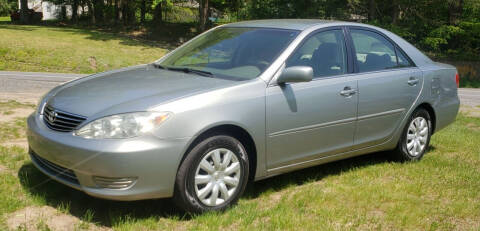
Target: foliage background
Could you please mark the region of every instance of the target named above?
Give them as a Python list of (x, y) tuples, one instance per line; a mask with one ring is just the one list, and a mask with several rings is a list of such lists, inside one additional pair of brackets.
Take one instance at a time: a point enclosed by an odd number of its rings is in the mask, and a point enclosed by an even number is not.
[(0, 16), (3, 16), (8, 15), (14, 10), (18, 9), (18, 1), (14, 0), (0, 0)]
[[(181, 43), (210, 27), (220, 24), (244, 20), (279, 18), (304, 18), (355, 21), (375, 25), (391, 31), (403, 37), (435, 60), (454, 64), (461, 71), (462, 79), (476, 81), (480, 84), (480, 0), (48, 0), (64, 6), (76, 6), (80, 10), (67, 18), (63, 10), (59, 12), (59, 21), (53, 22), (42, 22), (42, 24), (89, 29), (98, 29), (129, 34), (135, 34), (147, 40)], [(0, 0), (0, 15), (8, 15), (12, 9), (18, 9), (18, 4), (16, 0)], [(201, 13), (206, 9), (206, 14)]]

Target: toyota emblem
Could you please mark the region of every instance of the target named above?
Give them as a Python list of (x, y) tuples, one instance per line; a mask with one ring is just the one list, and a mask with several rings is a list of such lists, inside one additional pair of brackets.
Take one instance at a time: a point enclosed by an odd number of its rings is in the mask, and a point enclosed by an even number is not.
[(51, 123), (54, 123), (56, 119), (57, 115), (58, 116), (57, 112), (54, 111), (48, 118)]

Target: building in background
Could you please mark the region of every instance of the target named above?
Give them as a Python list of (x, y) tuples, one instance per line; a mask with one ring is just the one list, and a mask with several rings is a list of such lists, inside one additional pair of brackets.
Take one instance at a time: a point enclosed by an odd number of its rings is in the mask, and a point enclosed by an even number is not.
[[(44, 15), (43, 16), (42, 20), (51, 20), (58, 19), (62, 17), (65, 17), (70, 18), (72, 14), (72, 9), (71, 5), (58, 5), (53, 3), (49, 1), (35, 0), (28, 0), (28, 8), (33, 10), (36, 12), (40, 12)], [(20, 0), (18, 0), (18, 3), (19, 9), (21, 5)], [(79, 15), (81, 12), (79, 7), (79, 9)]]

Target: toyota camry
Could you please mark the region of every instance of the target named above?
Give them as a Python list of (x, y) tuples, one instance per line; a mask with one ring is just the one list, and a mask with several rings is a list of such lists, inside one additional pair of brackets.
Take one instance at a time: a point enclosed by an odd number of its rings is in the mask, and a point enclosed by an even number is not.
[(199, 35), (155, 62), (97, 74), (77, 79), (54, 88), (42, 98), (36, 111), (28, 119), (28, 138), (32, 162), (41, 171), (55, 180), (93, 196), (113, 200), (134, 200), (173, 197), (178, 206), (189, 212), (200, 212), (225, 209), (238, 201), (248, 183), (299, 169), (373, 152), (389, 150), (388, 154), (401, 161), (419, 161), (428, 149), (431, 136), (455, 120), (459, 107), (457, 92), (459, 77), (455, 67), (434, 62), (405, 40), (386, 30), (368, 25), (345, 22), (313, 20), (259, 20), (222, 25)]

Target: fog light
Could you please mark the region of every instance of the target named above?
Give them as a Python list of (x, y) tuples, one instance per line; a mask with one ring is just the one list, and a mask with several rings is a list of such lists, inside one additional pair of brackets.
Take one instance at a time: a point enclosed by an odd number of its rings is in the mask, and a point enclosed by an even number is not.
[(124, 189), (130, 187), (136, 182), (137, 178), (138, 177), (128, 177), (116, 178), (104, 177), (94, 176), (93, 179), (94, 181), (99, 187), (111, 189)]

